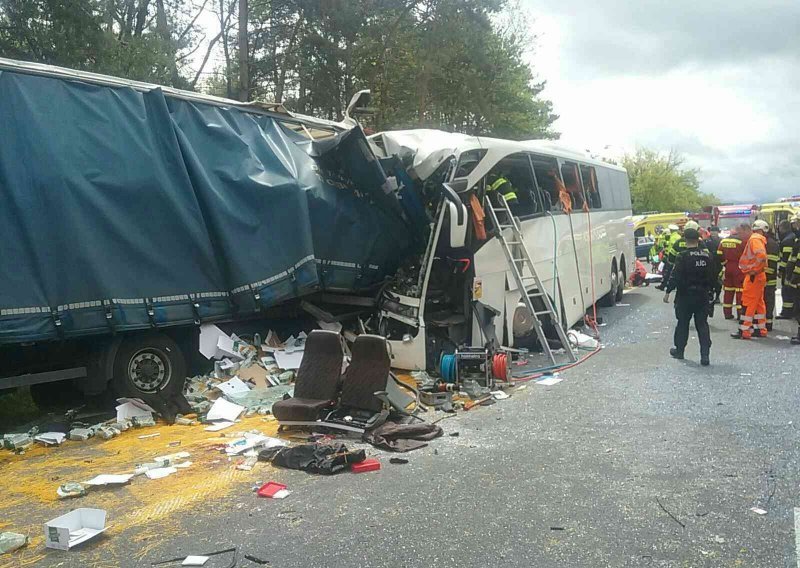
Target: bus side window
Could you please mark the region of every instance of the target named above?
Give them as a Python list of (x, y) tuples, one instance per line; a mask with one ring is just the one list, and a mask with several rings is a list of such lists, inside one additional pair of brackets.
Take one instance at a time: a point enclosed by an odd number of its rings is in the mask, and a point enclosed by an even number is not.
[(544, 201), (544, 210), (561, 211), (558, 188), (556, 182), (558, 167), (557, 161), (553, 158), (536, 155), (531, 155), (531, 159), (534, 167), (535, 176)]
[(564, 162), (561, 167), (562, 179), (569, 195), (572, 201), (572, 206), (573, 210), (582, 209), (584, 205), (583, 189), (581, 183), (578, 172), (578, 165), (573, 162)]
[(586, 199), (590, 209), (597, 209), (601, 208), (601, 197), (599, 192), (598, 179), (595, 168), (591, 166), (581, 165), (580, 170), (584, 188), (585, 188)]
[(507, 179), (510, 183), (517, 198), (516, 203), (510, 204), (514, 215), (522, 217), (542, 212), (542, 208), (527, 154), (518, 153), (506, 157), (497, 164), (488, 175), (486, 182), (488, 187), (500, 177)]

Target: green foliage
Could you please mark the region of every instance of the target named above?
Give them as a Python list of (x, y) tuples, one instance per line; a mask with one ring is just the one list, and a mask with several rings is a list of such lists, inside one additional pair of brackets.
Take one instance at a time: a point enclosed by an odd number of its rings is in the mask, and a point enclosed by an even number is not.
[[(525, 58), (533, 39), (509, 0), (250, 0), (248, 26), (249, 93), (252, 99), (283, 102), (294, 111), (340, 120), (352, 95), (361, 88), (372, 90), (374, 115), (362, 119), (374, 130), (427, 127), (505, 138), (524, 139), (559, 136), (550, 128), (555, 118), (551, 103), (542, 97), (544, 83), (537, 82)], [(237, 23), (237, 0), (0, 0), (0, 56), (41, 62), (184, 88), (199, 86), (218, 95), (239, 99)], [(218, 26), (199, 31), (194, 18), (202, 9), (216, 14)], [(201, 43), (197, 36), (201, 31), (206, 39)]]
[(699, 211), (705, 206), (719, 203), (718, 199), (712, 194), (700, 192), (699, 170), (684, 167), (685, 159), (674, 150), (667, 155), (648, 149), (640, 148), (633, 154), (624, 156), (621, 165), (628, 170), (634, 214), (650, 211), (670, 212), (683, 211)]
[(394, 128), (427, 127), (509, 138), (558, 137), (549, 127), (557, 117), (552, 112), (552, 104), (540, 97), (544, 84), (535, 82), (531, 69), (523, 60), (529, 37), (503, 29), (493, 20), (507, 6), (503, 0), (330, 0), (321, 3), (298, 0), (275, 0), (263, 5), (252, 5), (250, 27), (254, 45), (251, 57), (256, 93), (265, 99), (282, 101), (295, 111), (339, 120), (354, 92), (368, 87), (373, 94), (374, 117), (365, 120), (376, 130)]
[(161, 0), (0, 0), (0, 56), (38, 62), (97, 72), (170, 86), (185, 87), (189, 85), (179, 72), (180, 51), (189, 49), (192, 39), (191, 29), (184, 28), (188, 3), (181, 0), (168, 4)]

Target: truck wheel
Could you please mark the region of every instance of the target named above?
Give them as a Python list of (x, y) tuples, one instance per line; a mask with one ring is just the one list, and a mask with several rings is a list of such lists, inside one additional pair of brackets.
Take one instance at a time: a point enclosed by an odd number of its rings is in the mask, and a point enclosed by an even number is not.
[(161, 394), (168, 396), (182, 391), (186, 376), (186, 366), (183, 354), (177, 344), (168, 336), (161, 334), (132, 335), (123, 340), (117, 352), (114, 363), (112, 384), (119, 395), (143, 398)]

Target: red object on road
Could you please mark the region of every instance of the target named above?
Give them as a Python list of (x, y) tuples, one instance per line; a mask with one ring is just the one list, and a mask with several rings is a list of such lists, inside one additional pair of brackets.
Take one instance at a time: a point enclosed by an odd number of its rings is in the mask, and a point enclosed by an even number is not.
[(268, 482), (259, 489), (257, 493), (259, 496), (264, 497), (272, 498), (280, 491), (288, 489), (286, 485), (275, 482)]
[(351, 471), (354, 473), (361, 473), (370, 471), (381, 470), (381, 463), (376, 459), (367, 459), (361, 462), (356, 463), (351, 466)]

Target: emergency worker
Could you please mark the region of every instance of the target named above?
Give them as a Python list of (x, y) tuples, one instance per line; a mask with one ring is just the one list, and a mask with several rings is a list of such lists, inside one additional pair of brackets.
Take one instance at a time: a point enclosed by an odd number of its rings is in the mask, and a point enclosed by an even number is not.
[(791, 345), (800, 345), (800, 215), (796, 215), (793, 219), (793, 226), (795, 230), (795, 238), (786, 268), (787, 277), (789, 280), (789, 285), (793, 287), (795, 292), (794, 315), (798, 324), (798, 330), (796, 336), (791, 339)]
[(663, 257), (664, 267), (662, 285), (656, 288), (664, 291), (669, 280), (672, 269), (677, 256), (675, 246), (682, 237), (679, 226), (673, 224), (668, 225), (669, 235), (665, 242), (664, 253)]
[(501, 206), (499, 196), (503, 197), (513, 211), (518, 205), (518, 197), (515, 189), (504, 173), (501, 173), (496, 175), (487, 188), (487, 193), (495, 206)]
[(766, 308), (764, 300), (764, 290), (767, 280), (766, 270), (768, 261), (767, 256), (765, 235), (769, 228), (767, 223), (762, 220), (756, 220), (752, 228), (746, 223), (739, 226), (738, 235), (746, 244), (739, 261), (739, 267), (744, 276), (742, 296), (743, 313), (740, 317), (739, 330), (731, 335), (736, 338), (749, 340), (753, 337), (767, 337), (766, 320)]
[[(790, 279), (786, 269), (792, 252), (795, 238), (798, 234), (794, 231), (797, 225), (791, 221), (795, 219), (790, 220), (783, 220), (779, 225), (780, 246), (781, 248), (780, 257), (778, 265), (778, 273), (781, 284), (782, 309), (777, 319), (792, 319), (793, 315), (796, 293), (796, 289), (790, 285)], [(800, 217), (798, 217), (798, 224), (800, 224)]]
[(718, 253), (719, 245), (721, 241), (719, 227), (714, 225), (709, 228), (709, 236), (705, 241), (705, 245), (711, 256), (715, 273), (717, 276), (715, 290), (715, 303), (719, 303), (722, 289), (722, 281), (721, 277), (722, 267)]
[(677, 256), (670, 278), (665, 289), (664, 302), (668, 304), (672, 290), (676, 290), (675, 311), (677, 322), (674, 334), (674, 347), (670, 349), (670, 355), (677, 359), (683, 359), (689, 335), (689, 323), (693, 317), (700, 345), (701, 365), (706, 366), (710, 364), (709, 358), (711, 343), (710, 331), (707, 319), (713, 307), (715, 280), (712, 258), (708, 250), (700, 247), (699, 231), (693, 228), (685, 228), (684, 233), (686, 248)]
[(774, 237), (773, 233), (767, 225), (766, 236), (767, 267), (765, 271), (767, 280), (764, 290), (764, 299), (766, 311), (766, 330), (772, 332), (775, 303), (775, 298), (778, 276), (777, 272), (780, 255), (780, 244)]
[(734, 319), (733, 309), (736, 308), (737, 315), (741, 313), (742, 307), (742, 289), (744, 276), (739, 268), (739, 260), (746, 244), (739, 236), (735, 228), (730, 236), (721, 240), (717, 252), (717, 258), (724, 271), (722, 288), (723, 292), (722, 306), (725, 319)]

